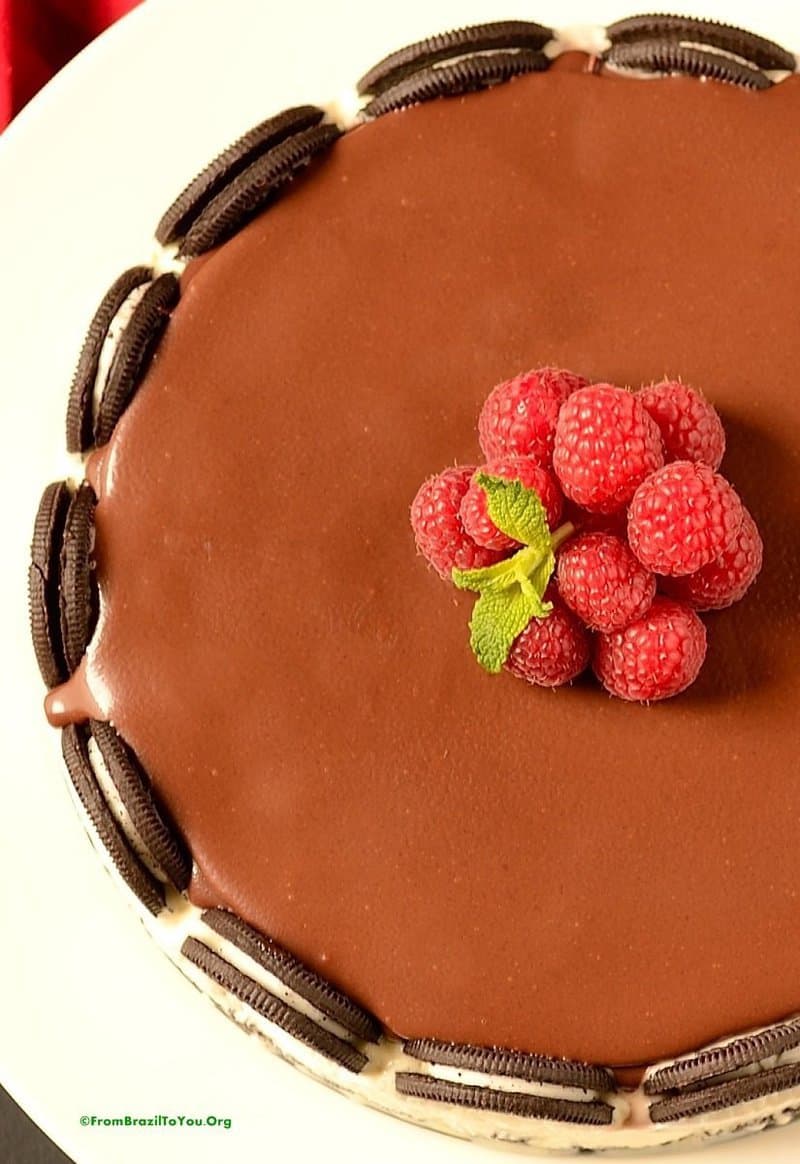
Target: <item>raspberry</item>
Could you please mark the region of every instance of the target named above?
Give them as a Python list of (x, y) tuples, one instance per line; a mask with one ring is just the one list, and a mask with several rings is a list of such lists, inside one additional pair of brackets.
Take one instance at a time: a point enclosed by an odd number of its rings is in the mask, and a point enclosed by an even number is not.
[(570, 540), (559, 553), (557, 561), (559, 593), (566, 604), (590, 629), (606, 632), (620, 630), (646, 613), (653, 601), (656, 587), (655, 576), (642, 566), (622, 539), (606, 533), (588, 533)]
[(720, 475), (707, 466), (688, 461), (678, 461), (665, 466), (653, 474), (638, 487), (631, 501), (628, 512), (628, 539), (631, 547), (643, 565), (659, 574), (677, 576), (692, 574), (718, 557), (731, 543), (741, 528), (744, 512), (742, 503), (732, 486)]
[(626, 390), (606, 383), (583, 388), (573, 393), (560, 411), (556, 431), (553, 466), (565, 494), (582, 507), (593, 512), (612, 513), (627, 504), (640, 482), (663, 464), (663, 449), (658, 427), (635, 396)]
[(418, 549), (444, 579), (450, 580), (453, 567), (465, 569), (480, 568), (494, 564), (502, 555), (476, 545), (464, 530), (459, 511), (461, 503), (475, 471), (475, 466), (449, 468), (424, 482), (418, 491), (411, 506), (411, 522)]
[(488, 462), (504, 456), (533, 455), (544, 465), (549, 465), (552, 458), (555, 427), (560, 407), (571, 393), (587, 384), (585, 379), (569, 371), (549, 367), (529, 371), (497, 385), (488, 396), (481, 411), (478, 423), (480, 445)]
[[(518, 480), (527, 488), (535, 490), (545, 509), (550, 530), (555, 528), (561, 516), (563, 501), (560, 491), (552, 474), (540, 466), (535, 457), (505, 457), (490, 462), (477, 471), (511, 481)], [(474, 480), (470, 485), (461, 504), (460, 514), (464, 528), (469, 536), (480, 546), (499, 551), (507, 551), (516, 548), (520, 544), (496, 528), (488, 513), (486, 492)]]
[(713, 610), (724, 609), (742, 598), (760, 571), (763, 557), (763, 545), (757, 526), (749, 511), (745, 508), (743, 522), (737, 535), (720, 556), (691, 575), (665, 580), (664, 588), (668, 594), (699, 610)]
[(684, 604), (668, 598), (656, 597), (648, 613), (621, 631), (597, 636), (592, 665), (597, 678), (611, 694), (625, 700), (646, 702), (668, 698), (686, 689), (696, 679), (706, 654), (707, 644), (705, 627), (697, 614)]
[(659, 384), (651, 384), (636, 392), (637, 396), (658, 426), (664, 445), (664, 461), (698, 461), (718, 470), (725, 450), (725, 432), (718, 412), (699, 391), (674, 379), (665, 379)]
[(699, 391), (679, 381), (665, 381), (642, 388), (636, 395), (659, 428), (664, 446), (666, 461), (686, 460), (703, 463), (717, 470), (722, 460), (726, 445), (724, 428), (716, 410)]
[(560, 686), (571, 681), (587, 667), (590, 655), (590, 640), (587, 632), (572, 612), (568, 610), (551, 588), (545, 597), (553, 603), (553, 610), (546, 619), (533, 618), (514, 642), (505, 665), (512, 674), (532, 684), (550, 687)]

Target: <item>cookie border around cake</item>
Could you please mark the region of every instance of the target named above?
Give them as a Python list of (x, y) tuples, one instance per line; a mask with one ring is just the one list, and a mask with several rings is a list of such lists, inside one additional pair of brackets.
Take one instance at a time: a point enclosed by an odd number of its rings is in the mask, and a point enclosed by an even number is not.
[[(277, 1053), (330, 1086), (398, 1117), (458, 1136), (563, 1150), (641, 1148), (751, 1130), (792, 1120), (800, 1110), (800, 1017), (732, 1038), (648, 1068), (637, 1092), (619, 1091), (609, 1069), (502, 1049), (460, 1047), (420, 1038), (403, 1043), (383, 1034), (377, 1020), (278, 945), (226, 910), (200, 910), (185, 899), (192, 857), (150, 787), (149, 779), (131, 750), (109, 724), (91, 723), (62, 730), (63, 750), (76, 806), (106, 867), (131, 890), (146, 926), (186, 976), (244, 1028), (259, 1033)], [(764, 90), (798, 68), (795, 56), (759, 36), (721, 24), (689, 18), (644, 15), (572, 36), (530, 22), (506, 21), (434, 36), (391, 54), (363, 76), (357, 87), (362, 109), (351, 122), (340, 123), (322, 107), (300, 106), (262, 122), (208, 165), (164, 214), (156, 233), (161, 248), (153, 268), (134, 267), (115, 280), (94, 315), (76, 370), (67, 411), (67, 446), (82, 455), (107, 440), (138, 388), (180, 293), (178, 277), (185, 262), (226, 240), (290, 189), (291, 179), (353, 126), (421, 101), (471, 92), (546, 68), (564, 50), (590, 51), (596, 71), (604, 67), (635, 75), (677, 73)], [(31, 610), (37, 657), (46, 682), (73, 674), (91, 638), (99, 602), (91, 570), (94, 497), (89, 486), (55, 482), (45, 491), (37, 522), (30, 576)]]

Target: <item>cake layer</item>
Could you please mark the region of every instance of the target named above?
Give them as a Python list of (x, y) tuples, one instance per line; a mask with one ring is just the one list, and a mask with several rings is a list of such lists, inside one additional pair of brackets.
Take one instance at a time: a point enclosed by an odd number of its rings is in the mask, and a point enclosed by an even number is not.
[[(622, 1064), (650, 1061), (800, 1010), (798, 728), (798, 466), (800, 443), (797, 208), (800, 195), (800, 78), (759, 93), (687, 79), (636, 80), (589, 73), (585, 56), (567, 55), (550, 70), (479, 94), (394, 113), (345, 135), (286, 198), (219, 250), (187, 267), (180, 301), (148, 375), (98, 466), (97, 558), (103, 610), (86, 665), (89, 690), (137, 754), (188, 842), (196, 865), (189, 896), (200, 906), (229, 906), (363, 1004), (396, 1033)], [(448, 463), (478, 461), (475, 416), (493, 383), (541, 363), (567, 366), (589, 377), (631, 385), (676, 375), (704, 389), (723, 415), (730, 444), (723, 468), (753, 509), (766, 543), (763, 576), (746, 601), (713, 622), (710, 655), (697, 685), (679, 698), (654, 707), (626, 706), (586, 683), (555, 693), (481, 671), (468, 649), (469, 597), (450, 592), (415, 553), (407, 510), (421, 480)]]

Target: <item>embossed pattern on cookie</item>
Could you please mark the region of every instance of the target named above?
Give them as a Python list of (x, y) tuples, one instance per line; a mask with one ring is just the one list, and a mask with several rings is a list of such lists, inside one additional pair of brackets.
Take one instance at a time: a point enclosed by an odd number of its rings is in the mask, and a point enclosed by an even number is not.
[(697, 46), (706, 45), (734, 55), (761, 69), (796, 71), (795, 56), (780, 45), (749, 31), (715, 21), (697, 19), (683, 16), (660, 14), (642, 14), (620, 20), (607, 27), (606, 34), (613, 44), (652, 40), (681, 42)]
[(746, 1035), (719, 1046), (707, 1048), (694, 1055), (666, 1064), (646, 1076), (643, 1082), (644, 1093), (651, 1096), (667, 1091), (689, 1089), (720, 1076), (800, 1047), (800, 1019), (795, 1019), (750, 1035)]
[(384, 90), (363, 109), (362, 116), (368, 119), (440, 97), (461, 95), (492, 87), (522, 74), (545, 71), (549, 67), (550, 59), (540, 51), (522, 50), (518, 52), (500, 52), (489, 55), (464, 58), (453, 63), (427, 67), (416, 72)]
[(107, 380), (103, 387), (95, 424), (95, 441), (100, 445), (106, 443), (121, 416), (137, 389), (150, 361), (173, 308), (178, 300), (180, 291), (178, 279), (170, 272), (157, 277), (143, 294), (121, 336), (111, 364)]
[(155, 238), (163, 245), (175, 242), (188, 228), (197, 216), (222, 189), (258, 157), (294, 135), (318, 125), (324, 116), (323, 110), (312, 104), (288, 109), (258, 124), (233, 143), (215, 158), (188, 184), (163, 215), (156, 229)]
[(165, 905), (163, 889), (134, 853), (106, 803), (94, 773), (88, 751), (88, 734), (85, 728), (72, 725), (62, 730), (62, 750), (66, 766), (75, 791), (101, 842), (120, 875), (134, 894), (153, 915), (159, 914)]
[(44, 682), (50, 688), (62, 683), (68, 677), (60, 628), (60, 558), (65, 523), (71, 497), (66, 481), (53, 482), (44, 490), (35, 519), (28, 576), (29, 609), (32, 639), (36, 658)]
[(284, 948), (246, 923), (234, 913), (223, 909), (211, 909), (202, 914), (202, 921), (222, 937), (231, 942), (297, 994), (355, 1036), (370, 1042), (377, 1042), (381, 1035), (381, 1027), (372, 1015), (307, 967)]
[(695, 1090), (665, 1097), (650, 1104), (649, 1112), (652, 1123), (664, 1123), (721, 1110), (800, 1086), (800, 1063), (790, 1063), (778, 1067), (720, 1082)]
[(145, 266), (136, 266), (125, 271), (115, 280), (103, 297), (91, 321), (84, 340), (73, 377), (68, 401), (66, 417), (66, 438), (67, 450), (72, 453), (88, 452), (94, 442), (93, 393), (99, 366), (101, 352), (113, 319), (131, 293), (154, 277), (152, 270)]
[(460, 28), (427, 38), (404, 47), (386, 56), (357, 81), (357, 93), (362, 96), (377, 96), (408, 76), (445, 60), (464, 57), (472, 54), (503, 50), (541, 50), (554, 36), (553, 29), (532, 22), (520, 21), (503, 21)]
[(769, 89), (773, 83), (765, 73), (742, 62), (719, 53), (677, 43), (654, 39), (612, 45), (602, 58), (604, 63), (622, 70), (634, 70), (667, 75), (681, 74), (735, 85), (754, 90)]
[(181, 891), (187, 889), (191, 875), (191, 858), (182, 839), (168, 820), (153, 796), (150, 781), (136, 757), (111, 724), (103, 721), (91, 720), (89, 724), (91, 735), (134, 828), (155, 863), (175, 888)]
[(182, 257), (195, 257), (227, 239), (283, 192), (291, 179), (315, 157), (334, 143), (342, 131), (332, 124), (320, 124), (290, 137), (260, 156), (230, 181), (208, 204), (190, 226), (180, 248)]
[(181, 947), (182, 954), (206, 975), (268, 1021), (351, 1072), (358, 1073), (368, 1064), (367, 1056), (357, 1048), (319, 1025), (305, 1015), (293, 1009), (196, 938), (188, 937)]
[(467, 1084), (409, 1072), (398, 1072), (395, 1077), (397, 1092), (410, 1097), (457, 1105), (497, 1113), (583, 1125), (609, 1125), (613, 1119), (613, 1107), (601, 1101), (591, 1100), (585, 1102), (523, 1092), (514, 1092)]
[(79, 665), (87, 647), (97, 612), (97, 597), (93, 583), (90, 557), (94, 534), (93, 518), (96, 499), (90, 484), (83, 483), (71, 498), (66, 514), (60, 556), (59, 610), (60, 632), (67, 672), (71, 674)]
[(404, 1049), (409, 1056), (434, 1064), (520, 1079), (530, 1082), (541, 1082), (602, 1092), (613, 1092), (616, 1088), (613, 1073), (607, 1068), (565, 1059), (559, 1059), (500, 1048), (486, 1048), (453, 1044), (430, 1039), (414, 1039), (404, 1043)]

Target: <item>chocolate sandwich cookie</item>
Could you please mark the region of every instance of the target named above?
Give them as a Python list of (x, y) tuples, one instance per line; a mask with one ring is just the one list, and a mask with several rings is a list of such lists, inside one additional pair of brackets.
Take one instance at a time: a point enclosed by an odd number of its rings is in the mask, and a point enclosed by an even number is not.
[(66, 481), (51, 483), (42, 495), (35, 520), (31, 548), (28, 576), (29, 610), (33, 647), (44, 683), (51, 688), (63, 682), (68, 676), (61, 633), (59, 593), (60, 581), (60, 558), (67, 512), (70, 506), (70, 492)]
[(549, 58), (541, 51), (521, 50), (517, 52), (500, 52), (461, 59), (453, 63), (423, 68), (384, 90), (363, 109), (362, 114), (365, 118), (374, 118), (386, 113), (441, 97), (462, 95), (491, 87), (523, 74), (544, 71), (550, 66)]
[(800, 1063), (796, 1062), (720, 1082), (698, 1089), (665, 1097), (650, 1104), (649, 1112), (652, 1123), (664, 1123), (721, 1110), (800, 1086)]
[(89, 326), (79, 357), (69, 394), (66, 417), (66, 440), (68, 452), (79, 453), (88, 451), (94, 443), (93, 396), (102, 347), (113, 319), (131, 292), (154, 277), (152, 270), (144, 266), (136, 266), (122, 273), (109, 288), (101, 301)]
[(108, 441), (114, 428), (135, 392), (148, 366), (173, 307), (178, 301), (180, 291), (178, 279), (170, 272), (157, 277), (146, 290), (135, 308), (119, 340), (102, 393), (96, 419), (94, 435), (96, 444), (101, 445)]
[(94, 510), (96, 503), (94, 492), (88, 483), (83, 483), (71, 498), (66, 512), (59, 561), (59, 626), (67, 675), (76, 670), (86, 650), (97, 614), (98, 600), (92, 574), (91, 554), (94, 536)]
[(699, 1084), (800, 1047), (800, 1019), (783, 1023), (754, 1034), (743, 1036), (718, 1047), (711, 1047), (696, 1054), (658, 1068), (646, 1077), (643, 1083), (644, 1094), (652, 1096), (667, 1091), (695, 1088)]
[(613, 1072), (606, 1068), (564, 1059), (558, 1059), (499, 1048), (485, 1048), (446, 1043), (430, 1039), (414, 1039), (404, 1043), (404, 1050), (409, 1056), (434, 1064), (524, 1080), (580, 1088), (590, 1091), (613, 1092), (616, 1088)]
[(189, 936), (181, 947), (182, 954), (206, 975), (260, 1015), (292, 1036), (349, 1071), (359, 1073), (368, 1063), (367, 1056), (357, 1048), (316, 1023), (272, 994), (253, 979), (241, 972), (199, 940)]
[(609, 1125), (613, 1119), (613, 1108), (608, 1104), (598, 1100), (578, 1101), (522, 1092), (502, 1091), (487, 1087), (476, 1086), (409, 1072), (398, 1072), (395, 1077), (397, 1091), (406, 1096), (462, 1106), (500, 1114), (586, 1125)]
[(85, 727), (72, 725), (62, 730), (62, 750), (66, 766), (74, 788), (102, 843), (118, 871), (130, 889), (152, 914), (157, 915), (165, 906), (162, 888), (134, 853), (106, 803), (92, 767), (88, 751), (88, 733)]
[(221, 153), (192, 180), (163, 215), (156, 229), (155, 236), (160, 243), (166, 245), (177, 240), (216, 194), (259, 156), (290, 137), (319, 124), (324, 116), (323, 110), (310, 105), (288, 109), (262, 122), (250, 130)]
[(181, 245), (180, 254), (184, 257), (194, 257), (212, 248), (231, 236), (284, 191), (290, 180), (314, 158), (333, 144), (343, 131), (333, 124), (317, 124), (282, 141), (268, 150), (235, 176), (204, 208), (189, 228)]
[(382, 1029), (375, 1018), (311, 970), (280, 945), (256, 930), (230, 911), (221, 909), (211, 909), (202, 914), (203, 922), (222, 937), (229, 941), (309, 1003), (338, 1023), (355, 1037), (372, 1042), (378, 1042)]
[(188, 887), (192, 867), (191, 858), (183, 841), (154, 797), (149, 779), (136, 757), (111, 724), (93, 719), (89, 725), (92, 737), (134, 827), (153, 860), (175, 888), (182, 892)]
[(681, 42), (697, 46), (709, 46), (741, 58), (759, 69), (795, 71), (796, 63), (794, 55), (780, 45), (751, 32), (719, 22), (672, 15), (644, 14), (620, 20), (607, 27), (606, 34), (613, 45), (642, 41)]
[(603, 62), (621, 70), (633, 70), (670, 75), (681, 74), (697, 78), (703, 78), (731, 84), (754, 90), (763, 90), (771, 87), (773, 83), (765, 73), (732, 57), (667, 40), (653, 39), (614, 44), (603, 56)]
[(386, 56), (361, 77), (357, 84), (357, 93), (362, 96), (377, 96), (407, 77), (441, 61), (500, 50), (518, 50), (539, 51), (554, 37), (552, 29), (532, 22), (518, 21), (505, 21), (472, 26), (446, 32), (411, 44)]

